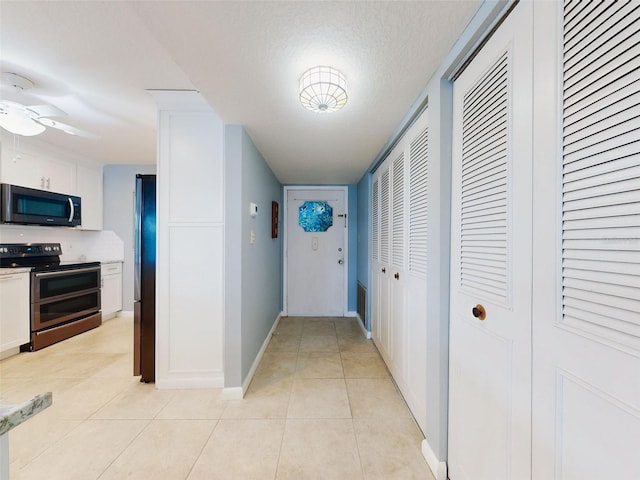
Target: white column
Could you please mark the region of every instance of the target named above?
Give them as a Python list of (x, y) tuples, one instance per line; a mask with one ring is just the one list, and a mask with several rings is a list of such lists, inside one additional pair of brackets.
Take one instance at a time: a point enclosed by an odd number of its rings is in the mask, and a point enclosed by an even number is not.
[(224, 263), (224, 123), (196, 91), (151, 91), (159, 107), (157, 189), (156, 335), (156, 384), (158, 388), (206, 388), (223, 386)]

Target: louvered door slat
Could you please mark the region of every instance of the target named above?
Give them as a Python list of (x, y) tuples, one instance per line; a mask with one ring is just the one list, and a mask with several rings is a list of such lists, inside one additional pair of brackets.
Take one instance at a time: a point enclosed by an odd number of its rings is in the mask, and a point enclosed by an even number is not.
[(640, 155), (640, 5), (634, 2), (577, 2), (594, 5), (566, 6), (572, 11), (565, 11), (563, 146), (563, 235), (562, 252), (563, 322), (601, 339), (640, 350)]
[(379, 261), (379, 242), (380, 238), (379, 223), (379, 194), (378, 190), (379, 182), (377, 178), (373, 181), (372, 188), (372, 243), (371, 248), (373, 261)]
[(635, 228), (632, 226), (640, 224), (640, 215), (627, 215), (625, 216), (608, 217), (602, 218), (598, 217), (594, 218), (584, 218), (573, 220), (565, 220), (563, 228), (567, 233), (572, 230), (586, 230), (595, 229), (606, 230), (612, 228)]
[(404, 265), (404, 224), (405, 220), (404, 215), (404, 178), (405, 174), (404, 167), (404, 152), (392, 163), (392, 235), (391, 239), (392, 247), (392, 264), (397, 267), (402, 268)]
[(428, 172), (428, 129), (425, 128), (410, 144), (409, 152), (409, 240), (408, 244), (409, 252), (409, 271), (420, 276), (425, 276), (427, 267), (427, 238), (428, 192), (427, 188)]
[(606, 142), (617, 141), (617, 137), (629, 132), (636, 131), (636, 139), (640, 138), (639, 131), (640, 116), (628, 117), (629, 109), (621, 112), (617, 112), (613, 115), (608, 117), (602, 117), (593, 124), (580, 128), (573, 134), (566, 132), (565, 141), (565, 150), (567, 154), (579, 151), (592, 146)]
[[(598, 38), (607, 32), (616, 27), (620, 22), (624, 23), (628, 15), (638, 6), (630, 3), (623, 8), (618, 10), (610, 8), (612, 2), (593, 5), (596, 7), (591, 11), (596, 15), (595, 20), (586, 25), (584, 23), (580, 26), (582, 31), (577, 35), (565, 35), (564, 50), (565, 55), (573, 55), (572, 49), (580, 49), (585, 38)], [(572, 66), (573, 62), (567, 64)]]
[(565, 86), (565, 101), (569, 104), (582, 100), (592, 95), (597, 95), (597, 92), (605, 88), (614, 82), (621, 80), (620, 86), (631, 82), (637, 79), (637, 72), (640, 67), (640, 60), (635, 56), (633, 51), (624, 53), (624, 58), (615, 59), (604, 71), (598, 71), (598, 76), (594, 75), (584, 78), (570, 86)]
[(633, 32), (637, 27), (637, 21), (630, 13), (635, 8), (630, 8), (627, 13), (620, 12), (615, 16), (607, 18), (599, 16), (596, 20), (597, 28), (590, 32), (583, 30), (573, 46), (580, 53), (576, 55), (570, 55), (570, 49), (565, 48), (565, 54), (569, 53), (570, 57), (564, 64), (565, 77), (571, 80), (568, 86), (589, 75), (589, 72), (598, 67), (591, 64), (597, 64), (596, 60), (603, 60), (608, 62), (626, 52), (634, 44), (629, 42), (632, 38)]
[(612, 264), (612, 266), (626, 263), (635, 268), (635, 264), (640, 264), (640, 251), (623, 251), (609, 250), (605, 251), (593, 250), (585, 250), (574, 249), (566, 251), (564, 255), (564, 260), (571, 259), (596, 260), (600, 262)]
[[(605, 185), (610, 183), (614, 183), (630, 179), (640, 178), (640, 163), (627, 168), (622, 168), (611, 171), (606, 171), (609, 169), (591, 169), (594, 171), (578, 171), (579, 175), (569, 175), (570, 179), (565, 178), (565, 192), (570, 192), (577, 190), (585, 189), (600, 184)], [(622, 166), (622, 161), (620, 165), (616, 165), (617, 168)]]
[(461, 253), (460, 274), (462, 288), (486, 294), (504, 305), (509, 303), (508, 244), (508, 183), (507, 138), (509, 101), (509, 69), (508, 54), (504, 53), (500, 58), (465, 96), (463, 104), (461, 205), (460, 242)]
[[(637, 316), (631, 311), (616, 307), (618, 306), (612, 305), (608, 306), (602, 305), (589, 299), (569, 298), (565, 303), (565, 308), (570, 307), (576, 310), (581, 310), (582, 314), (601, 315), (610, 318), (608, 316), (612, 308), (616, 315), (614, 318), (633, 324), (637, 323)], [(592, 317), (592, 319), (596, 319), (598, 317)]]
[(605, 261), (599, 259), (591, 260), (566, 258), (563, 263), (563, 267), (568, 269), (592, 271), (595, 270), (612, 273), (616, 273), (628, 275), (632, 275), (637, 274), (635, 266), (632, 261), (628, 263), (620, 261), (617, 262)]
[[(640, 103), (636, 84), (640, 79), (625, 76), (622, 80), (618, 79), (614, 84), (607, 85), (597, 98), (593, 96), (574, 105), (566, 104), (565, 117), (566, 128), (564, 132), (566, 136), (582, 132), (590, 126), (596, 126), (599, 131), (621, 122), (614, 117)], [(606, 124), (599, 122), (609, 122)]]
[(596, 123), (603, 118), (608, 118), (614, 112), (620, 111), (621, 108), (626, 108), (626, 105), (620, 105), (625, 98), (631, 97), (634, 104), (640, 103), (632, 97), (639, 95), (638, 90), (636, 85), (640, 79), (627, 78), (626, 81), (620, 80), (613, 84), (607, 86), (605, 90), (601, 91), (602, 95), (598, 100), (591, 97), (570, 106), (565, 104), (565, 112), (566, 134), (572, 134), (583, 127), (582, 122)]
[(380, 178), (380, 262), (387, 264), (389, 263), (390, 252), (389, 223), (389, 218), (390, 204), (389, 206), (390, 194), (389, 171), (387, 168), (382, 174)]
[(565, 36), (570, 39), (575, 31), (579, 31), (589, 20), (593, 13), (598, 7), (598, 3), (594, 2), (585, 2), (577, 1), (577, 2), (566, 3), (565, 20)]

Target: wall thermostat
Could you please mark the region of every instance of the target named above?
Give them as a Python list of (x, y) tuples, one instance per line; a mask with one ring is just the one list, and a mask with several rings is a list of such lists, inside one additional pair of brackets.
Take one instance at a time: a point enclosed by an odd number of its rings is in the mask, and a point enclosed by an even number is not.
[(258, 205), (255, 203), (251, 202), (250, 205), (250, 215), (253, 217), (257, 216), (258, 212)]

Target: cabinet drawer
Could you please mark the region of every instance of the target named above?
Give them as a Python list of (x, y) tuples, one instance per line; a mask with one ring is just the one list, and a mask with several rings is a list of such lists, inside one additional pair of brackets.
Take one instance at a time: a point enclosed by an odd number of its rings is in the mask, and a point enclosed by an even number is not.
[(122, 272), (122, 262), (115, 262), (111, 263), (105, 263), (101, 264), (101, 276), (116, 274), (121, 274)]

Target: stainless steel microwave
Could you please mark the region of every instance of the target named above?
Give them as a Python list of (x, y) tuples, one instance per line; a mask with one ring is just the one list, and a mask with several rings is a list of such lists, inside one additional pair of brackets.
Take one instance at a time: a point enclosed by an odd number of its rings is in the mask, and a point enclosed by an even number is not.
[(7, 184), (0, 184), (1, 216), (1, 222), (15, 224), (53, 226), (76, 226), (81, 225), (81, 197)]

